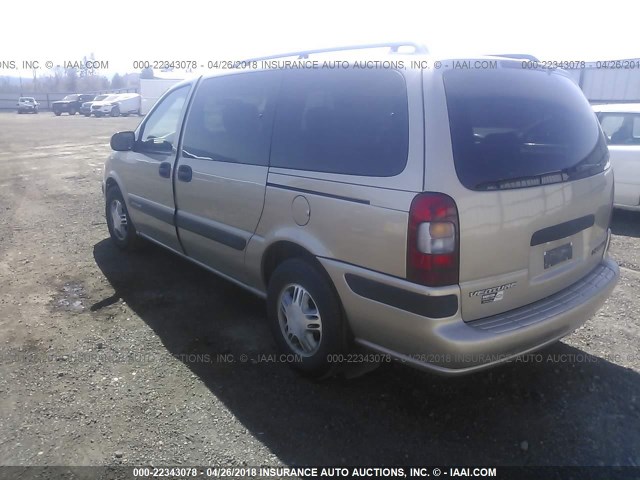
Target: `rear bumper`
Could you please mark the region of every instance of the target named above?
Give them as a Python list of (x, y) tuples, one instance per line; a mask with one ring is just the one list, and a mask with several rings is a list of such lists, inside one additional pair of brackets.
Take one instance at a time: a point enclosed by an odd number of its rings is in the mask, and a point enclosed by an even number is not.
[[(412, 366), (451, 376), (469, 373), (505, 362), (548, 345), (573, 332), (587, 321), (604, 302), (615, 286), (619, 277), (619, 268), (613, 260), (606, 258), (582, 279), (562, 291), (529, 305), (500, 314), (468, 322), (461, 319), (458, 301), (452, 307), (451, 296), (459, 297), (459, 287), (427, 288), (407, 281), (332, 260), (320, 259), (332, 278), (342, 301), (356, 343)], [(354, 287), (353, 276), (368, 280), (370, 285), (378, 285), (377, 290), (362, 289), (362, 282)], [(434, 311), (436, 318), (425, 316)], [(438, 300), (439, 296), (450, 300)]]

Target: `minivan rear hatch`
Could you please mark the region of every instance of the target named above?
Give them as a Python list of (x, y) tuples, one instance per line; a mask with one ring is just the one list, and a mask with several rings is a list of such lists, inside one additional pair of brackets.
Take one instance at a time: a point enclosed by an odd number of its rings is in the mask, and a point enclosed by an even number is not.
[(482, 318), (532, 303), (570, 286), (591, 271), (602, 259), (611, 212), (613, 181), (609, 167), (606, 142), (591, 107), (578, 87), (564, 73), (550, 70), (524, 69), (521, 62), (501, 61), (492, 69), (450, 69), (443, 74), (451, 138), (453, 161), (458, 182), (452, 195), (458, 207), (460, 231), (460, 280), (462, 317), (466, 321)]

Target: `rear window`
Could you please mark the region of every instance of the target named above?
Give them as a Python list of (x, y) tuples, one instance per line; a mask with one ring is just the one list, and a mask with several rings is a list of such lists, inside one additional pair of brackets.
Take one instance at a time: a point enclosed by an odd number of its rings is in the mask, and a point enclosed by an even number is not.
[(277, 110), (271, 155), (271, 166), (340, 174), (384, 177), (397, 175), (405, 169), (408, 153), (408, 105), (405, 81), (400, 73), (390, 70), (323, 70), (290, 70), (285, 73), (281, 99)]
[(603, 171), (608, 159), (606, 144), (593, 111), (577, 86), (569, 79), (560, 74), (547, 71), (510, 69), (489, 70), (448, 70), (444, 76), (455, 168), (460, 181), (465, 187), (475, 190), (492, 190), (530, 187), (582, 178)]

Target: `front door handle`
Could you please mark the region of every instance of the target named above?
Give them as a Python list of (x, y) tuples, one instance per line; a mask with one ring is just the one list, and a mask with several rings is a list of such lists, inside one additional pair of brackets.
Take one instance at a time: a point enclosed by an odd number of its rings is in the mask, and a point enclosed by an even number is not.
[(171, 163), (167, 162), (162, 162), (159, 166), (159, 175), (164, 178), (170, 178), (171, 174)]
[(178, 179), (181, 181), (186, 182), (190, 182), (192, 179), (192, 169), (190, 166), (186, 165), (180, 165), (178, 169)]

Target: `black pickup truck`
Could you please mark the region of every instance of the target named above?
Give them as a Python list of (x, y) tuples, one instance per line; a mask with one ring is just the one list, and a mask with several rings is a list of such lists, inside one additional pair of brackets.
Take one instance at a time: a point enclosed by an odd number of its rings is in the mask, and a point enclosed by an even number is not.
[(58, 101), (52, 102), (51, 107), (53, 112), (56, 116), (60, 116), (64, 111), (70, 115), (74, 115), (79, 112), (83, 102), (90, 101), (94, 99), (94, 95), (86, 94), (73, 94), (65, 96), (62, 100)]

